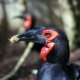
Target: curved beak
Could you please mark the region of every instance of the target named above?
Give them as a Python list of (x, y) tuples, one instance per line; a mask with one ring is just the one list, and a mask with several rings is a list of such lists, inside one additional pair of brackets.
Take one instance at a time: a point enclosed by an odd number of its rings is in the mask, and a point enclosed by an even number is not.
[(17, 36), (19, 38), (19, 42), (20, 41), (32, 42), (39, 43), (45, 45), (46, 44), (46, 40), (45, 37), (39, 34), (37, 34), (35, 30), (30, 30), (26, 32), (24, 32), (24, 33)]
[(15, 18), (20, 18), (26, 20), (26, 16), (22, 15), (18, 16), (13, 17)]

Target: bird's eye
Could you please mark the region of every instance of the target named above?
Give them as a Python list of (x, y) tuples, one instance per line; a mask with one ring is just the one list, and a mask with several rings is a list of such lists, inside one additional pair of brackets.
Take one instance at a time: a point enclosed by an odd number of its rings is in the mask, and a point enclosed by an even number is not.
[(47, 38), (51, 36), (51, 35), (48, 31), (46, 34), (45, 32), (45, 37), (47, 37)]
[(58, 32), (54, 31), (55, 30), (45, 29), (47, 30), (43, 30), (42, 34), (46, 39), (46, 40), (50, 41), (57, 37), (59, 35)]

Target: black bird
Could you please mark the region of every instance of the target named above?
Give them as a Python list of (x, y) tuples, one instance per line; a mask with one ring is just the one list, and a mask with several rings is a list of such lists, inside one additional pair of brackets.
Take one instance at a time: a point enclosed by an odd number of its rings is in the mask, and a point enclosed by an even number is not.
[(31, 29), (35, 27), (35, 24), (36, 20), (34, 15), (30, 14), (25, 14), (23, 15), (17, 16), (14, 18), (20, 18), (24, 20), (24, 24), (23, 24), (25, 29), (27, 30)]
[[(20, 18), (24, 20), (24, 23), (23, 24), (26, 31), (35, 27), (36, 21), (36, 19), (34, 15), (30, 14), (25, 14), (23, 15), (17, 16), (14, 18)], [(36, 51), (40, 51), (43, 45), (38, 43), (35, 43), (33, 49), (38, 50)], [(27, 42), (26, 42), (27, 44), (29, 43)]]
[(38, 26), (40, 27), (36, 27), (31, 30), (29, 30), (26, 32), (24, 32), (24, 33), (17, 36), (19, 39), (19, 41), (23, 41), (32, 42), (39, 43), (44, 45), (41, 50), (40, 55), (40, 56), (45, 63), (42, 65), (38, 72), (37, 79), (38, 80), (79, 80), (80, 78), (79, 79), (80, 75), (80, 67), (78, 65), (74, 64), (68, 63), (69, 59), (69, 53), (70, 55), (69, 46), (69, 42), (65, 34), (60, 30), (56, 28), (47, 28), (43, 26)]
[(40, 55), (43, 60), (46, 61), (53, 63), (57, 63), (55, 62), (62, 64), (64, 64), (68, 62), (69, 58), (69, 47), (68, 40), (66, 36), (63, 32), (58, 29), (54, 28), (48, 28), (41, 26), (39, 27), (35, 27), (35, 28), (24, 33), (20, 35), (18, 35), (18, 38), (21, 38), (19, 39), (23, 41), (32, 42), (39, 43), (44, 45), (41, 50)]

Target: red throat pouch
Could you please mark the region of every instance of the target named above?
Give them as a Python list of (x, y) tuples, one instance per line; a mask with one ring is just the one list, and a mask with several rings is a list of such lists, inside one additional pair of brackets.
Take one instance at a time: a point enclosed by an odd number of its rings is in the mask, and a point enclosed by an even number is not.
[(55, 44), (54, 42), (48, 42), (50, 43), (46, 43), (48, 44), (46, 45), (41, 49), (40, 56), (43, 61), (47, 61), (46, 57), (48, 53), (52, 50)]
[(27, 16), (26, 18), (26, 22), (25, 20), (24, 25), (25, 29), (30, 29), (32, 22), (32, 17), (31, 16)]

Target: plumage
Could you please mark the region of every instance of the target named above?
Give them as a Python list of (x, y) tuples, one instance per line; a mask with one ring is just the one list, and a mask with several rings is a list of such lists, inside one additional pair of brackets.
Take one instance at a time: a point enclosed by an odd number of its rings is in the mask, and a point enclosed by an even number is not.
[(43, 64), (39, 70), (37, 77), (37, 80), (75, 80), (74, 74), (71, 72), (70, 71), (68, 67), (66, 66), (61, 66), (61, 65), (56, 63), (54, 64), (46, 62), (46, 63)]

